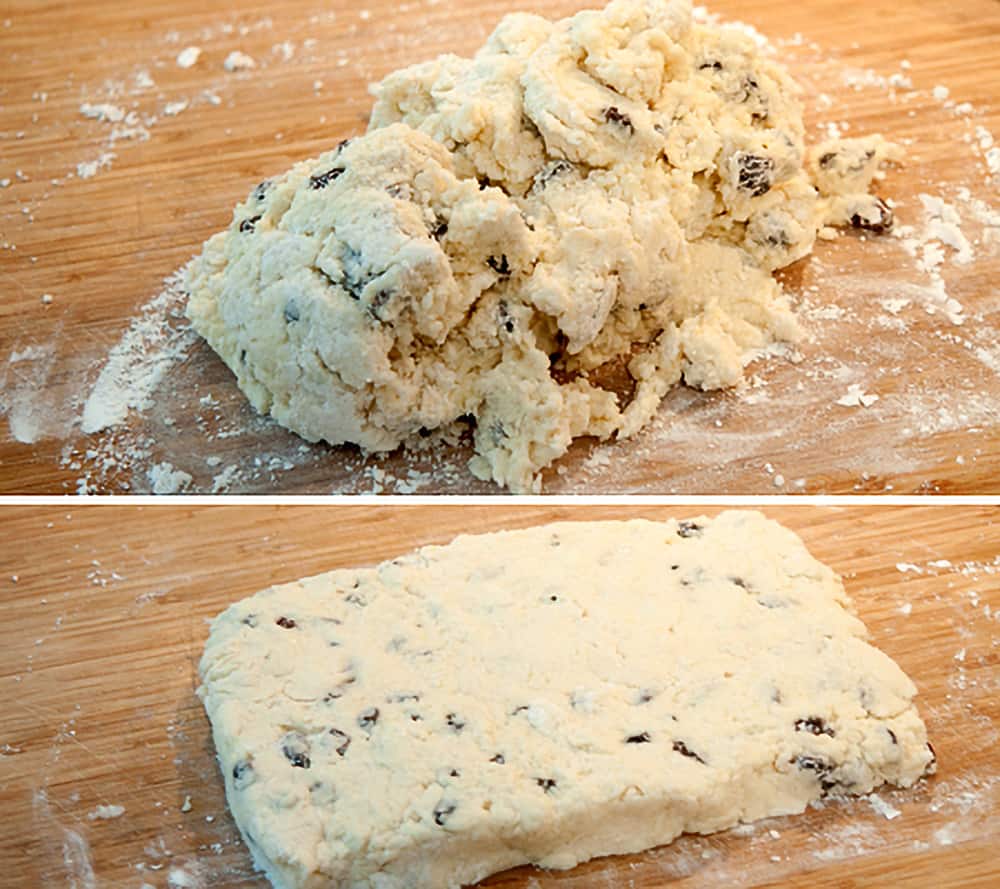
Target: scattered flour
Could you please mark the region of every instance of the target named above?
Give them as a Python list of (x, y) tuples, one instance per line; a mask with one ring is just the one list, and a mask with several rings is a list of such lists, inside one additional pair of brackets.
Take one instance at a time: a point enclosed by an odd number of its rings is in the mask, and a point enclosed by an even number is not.
[(54, 340), (43, 344), (36, 344), (12, 351), (5, 366), (0, 371), (0, 415), (6, 415), (11, 437), (22, 443), (31, 444), (43, 437), (53, 424), (52, 412), (43, 397), (56, 360), (56, 344)]
[(866, 798), (873, 810), (887, 820), (893, 820), (901, 815), (901, 811), (893, 806), (881, 797), (873, 793)]
[(119, 106), (111, 103), (98, 103), (94, 104), (85, 102), (80, 105), (79, 110), (85, 117), (102, 121), (116, 123), (122, 121), (126, 116), (126, 110)]
[(101, 153), (99, 157), (94, 160), (85, 162), (81, 162), (76, 165), (76, 174), (79, 179), (88, 179), (94, 176), (102, 169), (110, 167), (112, 162), (117, 156), (114, 152), (106, 151)]
[(916, 259), (916, 268), (930, 277), (930, 286), (925, 289), (925, 305), (929, 313), (942, 312), (955, 326), (964, 322), (964, 307), (948, 294), (941, 272), (941, 267), (948, 257), (944, 247), (949, 248), (951, 261), (959, 265), (967, 265), (974, 260), (974, 249), (961, 228), (961, 217), (956, 207), (939, 196), (921, 193), (919, 197), (923, 209), (924, 223), (921, 230), (912, 225), (898, 226), (893, 233), (907, 253)]
[(883, 309), (893, 315), (898, 315), (902, 310), (910, 305), (912, 301), (907, 298), (887, 298), (879, 301)]
[(131, 410), (142, 410), (149, 406), (152, 394), (168, 369), (183, 357), (196, 340), (196, 336), (187, 325), (174, 327), (169, 323), (171, 311), (180, 314), (183, 297), (183, 270), (179, 270), (164, 281), (165, 289), (142, 308), (124, 335), (112, 349), (84, 406), (81, 421), (82, 432), (91, 434), (122, 423)]
[(62, 855), (66, 878), (65, 886), (69, 889), (96, 889), (97, 885), (90, 854), (90, 848), (85, 839), (79, 833), (64, 827), (63, 832)]

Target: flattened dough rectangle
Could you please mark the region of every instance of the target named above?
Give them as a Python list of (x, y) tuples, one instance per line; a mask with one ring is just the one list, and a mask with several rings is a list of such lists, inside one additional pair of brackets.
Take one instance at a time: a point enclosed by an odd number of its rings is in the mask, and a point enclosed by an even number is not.
[(339, 570), (266, 590), (231, 607), (214, 621), (201, 665), (201, 695), (211, 720), (230, 807), (257, 865), (280, 887), (369, 887), (383, 889), (460, 886), (524, 862), (561, 869), (598, 855), (633, 852), (668, 842), (682, 832), (710, 832), (767, 816), (795, 813), (830, 792), (863, 794), (886, 782), (907, 787), (933, 768), (934, 758), (913, 701), (915, 686), (890, 658), (864, 641), (866, 633), (834, 572), (813, 558), (796, 534), (754, 512), (726, 512), (714, 519), (561, 523), (517, 531), (459, 537), (447, 546), (430, 546), (372, 568)]

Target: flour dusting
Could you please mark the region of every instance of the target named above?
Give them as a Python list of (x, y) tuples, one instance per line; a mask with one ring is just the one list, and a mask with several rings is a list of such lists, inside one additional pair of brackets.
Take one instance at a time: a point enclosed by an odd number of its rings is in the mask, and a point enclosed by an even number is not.
[(107, 360), (83, 408), (81, 427), (84, 433), (95, 433), (124, 422), (132, 410), (141, 411), (149, 406), (152, 394), (170, 368), (185, 355), (197, 337), (186, 325), (176, 325), (171, 322), (182, 315), (184, 270), (180, 269), (164, 281), (165, 289), (143, 307), (119, 342), (109, 352)]
[(79, 833), (64, 827), (63, 834), (62, 854), (68, 889), (96, 889), (97, 884), (91, 858), (89, 844)]
[(55, 340), (13, 350), (0, 371), (0, 415), (6, 415), (11, 437), (22, 443), (31, 444), (42, 438), (52, 427), (54, 418), (52, 409), (46, 398), (46, 388), (57, 357)]

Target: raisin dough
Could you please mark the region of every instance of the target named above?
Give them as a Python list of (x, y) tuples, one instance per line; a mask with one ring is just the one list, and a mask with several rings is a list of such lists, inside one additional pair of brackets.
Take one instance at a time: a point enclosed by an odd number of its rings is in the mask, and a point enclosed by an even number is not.
[[(798, 340), (800, 328), (772, 272), (808, 254), (821, 227), (843, 223), (884, 232), (892, 221), (887, 205), (866, 193), (882, 162), (898, 158), (889, 142), (829, 143), (810, 161), (795, 83), (739, 31), (694, 23), (687, 0), (616, 0), (604, 9), (553, 22), (526, 13), (506, 17), (472, 60), (451, 55), (395, 72), (377, 86), (368, 134), (259, 186), (236, 211), (230, 228), (209, 241), (189, 270), (188, 317), (229, 366), (255, 407), (311, 441), (352, 442), (371, 452), (410, 446), (470, 418), (475, 420), (473, 474), (520, 492), (540, 491), (541, 474), (579, 436), (632, 436), (649, 421), (667, 390), (680, 381), (706, 390), (740, 385), (745, 364), (777, 343)], [(620, 364), (632, 378), (627, 392), (613, 391), (606, 382)]]
[(201, 695), (209, 716), (232, 813), (257, 866), (281, 889), (438, 889), (463, 885), (523, 862), (563, 869), (594, 856), (633, 852), (668, 842), (683, 832), (707, 833), (764, 817), (797, 813), (827, 794), (863, 794), (886, 782), (906, 787), (933, 770), (935, 759), (913, 701), (915, 686), (891, 659), (868, 643), (836, 574), (813, 558), (795, 534), (753, 512), (728, 512), (712, 520), (563, 523), (510, 532), (461, 537), (367, 569), (341, 570), (269, 589), (231, 607), (214, 621), (201, 665)]

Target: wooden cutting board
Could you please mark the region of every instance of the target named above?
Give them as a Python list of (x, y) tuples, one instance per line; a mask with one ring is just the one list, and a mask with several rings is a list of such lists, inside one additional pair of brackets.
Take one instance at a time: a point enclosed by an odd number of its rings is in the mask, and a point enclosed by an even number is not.
[[(556, 18), (581, 8), (580, 0), (412, 0), (406, 3), (291, 0), (251, 0), (234, 9), (222, 0), (52, 4), (11, 0), (0, 21), (4, 75), (0, 93), (0, 197), (0, 412), (0, 492), (150, 491), (152, 468), (165, 464), (190, 476), (190, 490), (244, 492), (493, 492), (467, 474), (468, 442), (377, 461), (349, 448), (310, 447), (251, 411), (224, 366), (203, 344), (180, 334), (180, 294), (155, 302), (164, 278), (187, 262), (205, 238), (228, 224), (232, 207), (255, 183), (364, 129), (371, 102), (365, 87), (398, 67), (448, 52), (471, 54), (505, 11), (524, 8)], [(833, 123), (849, 135), (881, 131), (908, 143), (909, 160), (884, 182), (901, 223), (923, 228), (921, 193), (942, 197), (958, 209), (975, 258), (964, 264), (945, 246), (940, 271), (949, 294), (966, 308), (961, 327), (925, 309), (930, 278), (893, 238), (863, 240), (850, 233), (783, 274), (809, 333), (794, 362), (780, 358), (755, 363), (745, 391), (705, 394), (681, 388), (669, 395), (653, 425), (629, 443), (580, 442), (544, 479), (550, 492), (1000, 492), (1000, 374), (997, 228), (983, 228), (984, 206), (997, 206), (998, 189), (983, 160), (991, 132), (999, 135), (1000, 5), (993, 0), (873, 0), (864, 4), (812, 0), (796, 3), (720, 0), (714, 10), (747, 21), (771, 37), (805, 90), (803, 98), (812, 139)], [(129, 358), (110, 397), (135, 405), (120, 424), (100, 434), (83, 435), (79, 419), (112, 353)], [(868, 407), (837, 405), (852, 384), (880, 399)], [(223, 62), (237, 49), (254, 60), (253, 69), (227, 70)], [(202, 51), (191, 67), (180, 67), (177, 56), (188, 46)]]
[[(278, 507), (73, 507), (4, 508), (0, 553), (0, 701), (0, 838), (1, 884), (13, 887), (263, 887), (227, 813), (206, 718), (195, 694), (197, 665), (211, 618), (231, 602), (272, 584), (347, 565), (371, 564), (429, 542), (444, 543), (457, 534), (569, 519), (686, 516), (715, 511), (678, 507), (452, 506), (300, 508)], [(988, 886), (1000, 882), (1000, 744), (1000, 524), (997, 508), (766, 507), (765, 512), (800, 532), (815, 555), (840, 571), (875, 644), (896, 660), (919, 687), (919, 705), (941, 764), (938, 776), (909, 790), (878, 793), (888, 819), (865, 800), (837, 804), (718, 835), (686, 838), (646, 854), (602, 859), (560, 874), (521, 868), (485, 882), (496, 889), (707, 887), (724, 885), (859, 886)], [(125, 807), (118, 819), (92, 817), (101, 805)]]

